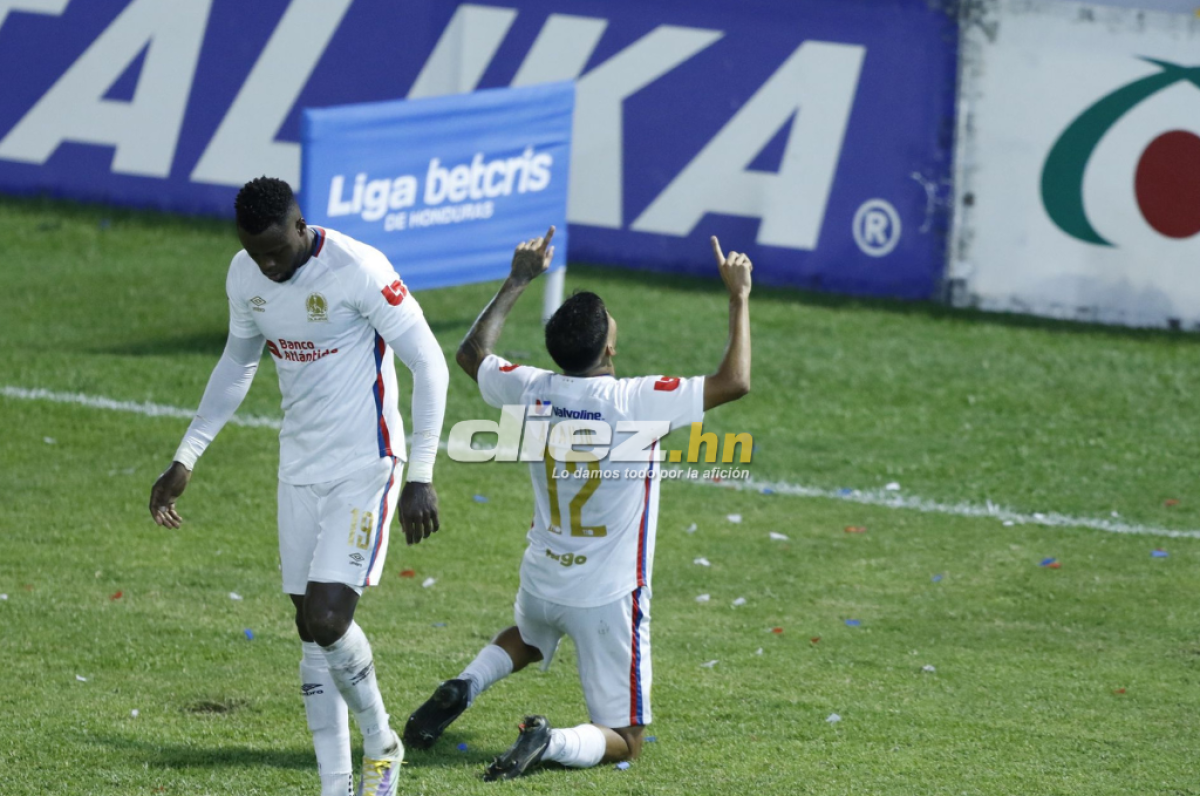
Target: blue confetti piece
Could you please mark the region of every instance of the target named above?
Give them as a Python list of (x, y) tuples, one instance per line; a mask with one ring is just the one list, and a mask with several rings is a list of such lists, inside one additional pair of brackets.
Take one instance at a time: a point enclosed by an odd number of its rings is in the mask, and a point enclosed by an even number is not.
[(1157, 558), (1165, 558), (1169, 556), (1169, 554), (1167, 551), (1160, 549), (1156, 549), (1151, 552), (1152, 557)]
[(645, 741), (649, 743), (653, 743), (657, 740), (656, 736), (646, 736)]
[(631, 763), (627, 761), (623, 761), (616, 764), (616, 770), (626, 770), (631, 767)]
[(484, 495), (477, 494), (473, 496), (473, 500), (478, 503), (486, 503), (490, 500)]
[(1045, 567), (1050, 565), (1056, 562), (1056, 558), (1044, 558), (1039, 564), (1039, 566)]
[(761, 494), (767, 495), (771, 495), (775, 493), (774, 489), (768, 488), (763, 488)]
[(843, 496), (851, 495), (853, 492), (853, 490), (848, 488), (840, 488), (837, 493)]
[(435, 622), (437, 623), (432, 623), (432, 627), (437, 628), (443, 628), (447, 626), (447, 622)]
[(466, 742), (462, 742), (457, 745), (457, 749), (462, 752), (468, 751), (468, 746)]
[(932, 576), (931, 580), (936, 583), (941, 581), (942, 580), (944, 576), (941, 574), (936, 574)]
[(249, 640), (254, 640), (254, 634), (251, 629), (245, 629), (244, 632), (245, 637)]
[(856, 619), (848, 619), (844, 621), (846, 625), (852, 627), (857, 627), (861, 626), (861, 621)]

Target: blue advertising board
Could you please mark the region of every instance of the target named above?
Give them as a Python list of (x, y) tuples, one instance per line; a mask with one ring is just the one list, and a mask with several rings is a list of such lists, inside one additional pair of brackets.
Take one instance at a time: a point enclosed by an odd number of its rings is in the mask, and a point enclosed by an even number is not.
[(952, 148), (957, 45), (955, 2), (916, 0), (747, 0), (734, 4), (713, 0), (500, 0), (486, 4), (438, 0), (257, 0), (253, 3), (230, 0), (18, 0), (0, 5), (0, 70), (7, 82), (0, 96), (0, 192), (42, 193), (184, 212), (228, 215), (237, 186), (262, 173), (300, 182), (301, 110), (575, 80), (576, 97), (568, 207), (574, 260), (711, 276), (706, 238), (712, 233), (755, 259), (757, 282), (850, 293), (919, 298), (934, 296), (944, 268)]
[(302, 208), (308, 222), (335, 228), (382, 250), (398, 268), (409, 286), (418, 290), (505, 278), (516, 242), (544, 234), (549, 225), (556, 225), (553, 269), (565, 263), (567, 248), (567, 190), (574, 97), (574, 83), (558, 82), (519, 88), (493, 89), (442, 97), (304, 110), (302, 124)]

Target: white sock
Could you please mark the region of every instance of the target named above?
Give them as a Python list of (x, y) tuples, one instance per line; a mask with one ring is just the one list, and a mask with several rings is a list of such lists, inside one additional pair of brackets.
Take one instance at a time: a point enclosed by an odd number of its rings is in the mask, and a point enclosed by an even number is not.
[(302, 642), (302, 657), (299, 668), (308, 726), (312, 734), (321, 782), (323, 796), (347, 796), (351, 791), (350, 783), (353, 769), (347, 706), (331, 677), (324, 655), (316, 642)]
[(345, 635), (333, 644), (322, 648), (331, 675), (337, 688), (350, 710), (354, 712), (359, 728), (363, 735), (364, 755), (376, 759), (381, 758), (392, 743), (393, 737), (376, 679), (371, 648), (367, 639), (359, 626), (352, 622)]
[(550, 742), (542, 759), (560, 763), (565, 766), (579, 768), (588, 768), (596, 765), (603, 759), (607, 745), (606, 737), (600, 728), (592, 724), (585, 724), (569, 729), (552, 729)]
[(467, 681), (469, 685), (468, 705), (472, 704), (476, 697), (495, 683), (511, 674), (513, 670), (513, 661), (504, 649), (493, 643), (483, 648), (476, 657), (458, 677)]

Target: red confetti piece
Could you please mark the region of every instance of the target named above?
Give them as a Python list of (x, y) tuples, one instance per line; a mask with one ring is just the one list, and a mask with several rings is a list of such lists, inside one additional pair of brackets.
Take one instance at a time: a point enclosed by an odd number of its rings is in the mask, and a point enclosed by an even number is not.
[(1127, 689), (1123, 688), (1119, 688), (1114, 690), (1115, 695), (1116, 694), (1125, 694)]
[(816, 644), (820, 642), (821, 638), (822, 637), (811, 637), (810, 640), (812, 644)]
[(31, 584), (23, 584), (23, 586), (24, 590), (29, 591), (33, 591), (35, 587)]
[(123, 591), (120, 590), (110, 596), (110, 600), (120, 600), (123, 596)]
[(777, 634), (781, 634), (785, 631), (783, 627), (773, 627), (772, 629), (772, 633)]
[(846, 526), (844, 529), (846, 533), (857, 533), (855, 534), (865, 533), (868, 529), (864, 526)]
[(722, 479), (721, 478), (720, 476), (714, 476), (711, 480), (715, 483), (720, 483)]
[(416, 576), (415, 570), (411, 569), (405, 569), (400, 572), (400, 577), (407, 578), (412, 578)]
[(1061, 569), (1061, 563), (1056, 561), (1047, 565), (1048, 568), (1055, 569)]
[(1171, 498), (1173, 499), (1168, 499), (1164, 500), (1164, 506), (1171, 507), (1179, 505), (1180, 500)]

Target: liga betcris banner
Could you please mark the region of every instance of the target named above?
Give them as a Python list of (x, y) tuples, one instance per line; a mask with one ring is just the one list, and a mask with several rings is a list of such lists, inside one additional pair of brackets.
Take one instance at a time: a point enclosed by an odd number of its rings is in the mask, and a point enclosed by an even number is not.
[(957, 186), (959, 205), (950, 276), (957, 284), (958, 303), (1065, 318), (1144, 326), (1200, 327), (1200, 19), (1190, 15), (1136, 11), (1052, 0), (993, 0), (974, 9), (979, 18), (964, 28), (962, 101)]
[(956, 4), (950, 0), (496, 0), (487, 3), (431, 0), (18, 0), (0, 4), (0, 192), (65, 196), (180, 212), (230, 215), (234, 193), (244, 181), (265, 174), (301, 183), (301, 112), (307, 108), (424, 98), (561, 81), (576, 83), (568, 204), (572, 257), (580, 261), (715, 277), (707, 240), (712, 233), (754, 257), (756, 283), (912, 298), (935, 296), (944, 271), (958, 38)]
[(567, 250), (567, 198), (574, 97), (574, 83), (558, 82), (519, 88), (494, 89), (444, 97), (304, 110), (302, 125), (302, 209), (309, 222), (338, 229), (385, 252), (411, 288), (420, 290), (504, 278), (509, 272), (513, 248), (519, 241), (543, 235), (551, 224), (555, 225), (553, 270), (565, 263)]

